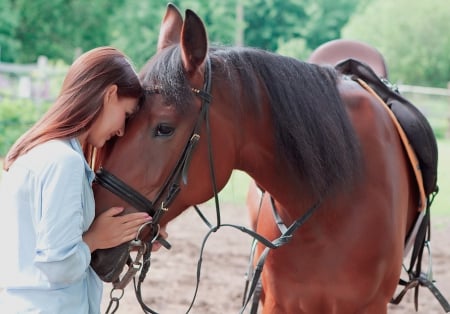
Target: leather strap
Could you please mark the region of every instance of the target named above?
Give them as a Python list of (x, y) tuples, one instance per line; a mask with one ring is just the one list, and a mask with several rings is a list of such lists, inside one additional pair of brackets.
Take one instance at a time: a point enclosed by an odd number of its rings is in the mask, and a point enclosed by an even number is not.
[(394, 124), (398, 132), (408, 156), (410, 162), (415, 175), (416, 180), (420, 195), (419, 205), (418, 210), (422, 212), (425, 208), (427, 203), (423, 183), (423, 178), (418, 159), (413, 149), (409, 143), (409, 141), (403, 129), (399, 123), (397, 119), (393, 113), (379, 95), (366, 83), (361, 79), (357, 78), (357, 82), (372, 95), (377, 98), (386, 110)]

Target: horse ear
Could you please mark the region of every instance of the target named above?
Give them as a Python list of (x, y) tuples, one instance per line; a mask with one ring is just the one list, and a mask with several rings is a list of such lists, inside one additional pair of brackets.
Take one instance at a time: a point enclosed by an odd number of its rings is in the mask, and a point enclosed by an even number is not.
[(180, 43), (180, 35), (183, 23), (183, 19), (181, 14), (177, 7), (170, 2), (167, 7), (166, 13), (162, 21), (159, 35), (157, 47), (157, 52), (171, 45)]
[(202, 20), (192, 11), (188, 9), (186, 12), (185, 21), (181, 33), (181, 43), (182, 59), (184, 67), (187, 73), (191, 74), (202, 65), (206, 57), (208, 46), (206, 30)]

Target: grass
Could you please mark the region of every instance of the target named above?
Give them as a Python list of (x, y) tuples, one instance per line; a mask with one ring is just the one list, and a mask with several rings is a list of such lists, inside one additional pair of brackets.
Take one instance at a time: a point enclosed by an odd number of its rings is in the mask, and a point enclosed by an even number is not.
[[(221, 190), (219, 194), (219, 198), (220, 202), (228, 203), (230, 204), (241, 205), (245, 204), (247, 193), (251, 179), (247, 174), (243, 172), (238, 170), (234, 170), (226, 186)], [(213, 200), (208, 201), (213, 203)]]

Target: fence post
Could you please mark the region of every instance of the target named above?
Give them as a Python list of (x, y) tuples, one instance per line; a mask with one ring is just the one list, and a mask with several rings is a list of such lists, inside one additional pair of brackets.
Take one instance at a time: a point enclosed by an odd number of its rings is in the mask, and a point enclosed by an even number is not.
[(31, 90), (32, 88), (31, 79), (29, 75), (23, 75), (19, 77), (18, 92), (18, 97), (20, 98), (24, 98), (28, 99), (31, 98)]
[[(447, 118), (447, 128), (445, 137), (448, 138), (450, 138), (450, 97), (448, 97), (449, 103), (449, 110)], [(450, 82), (447, 83), (447, 88), (449, 91), (450, 93)]]
[(48, 63), (48, 57), (42, 55), (38, 57), (37, 62), (37, 81), (35, 85), (35, 94), (34, 96), (39, 104), (40, 103), (45, 99), (49, 99), (49, 86), (47, 65)]

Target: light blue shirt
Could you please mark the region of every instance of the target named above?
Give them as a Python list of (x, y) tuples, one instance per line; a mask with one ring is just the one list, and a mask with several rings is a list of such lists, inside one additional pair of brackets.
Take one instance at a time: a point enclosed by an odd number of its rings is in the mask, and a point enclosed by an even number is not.
[(3, 171), (0, 189), (0, 248), (2, 255), (0, 262), (0, 287), (5, 288), (0, 297), (0, 313), (96, 314), (100, 313), (102, 282), (90, 266), (91, 255), (88, 245), (82, 240), (82, 236), (92, 223), (95, 213), (95, 204), (91, 185), (95, 175), (85, 160), (78, 140), (74, 138), (65, 140), (52, 140), (37, 146), (16, 160), (7, 172)]

